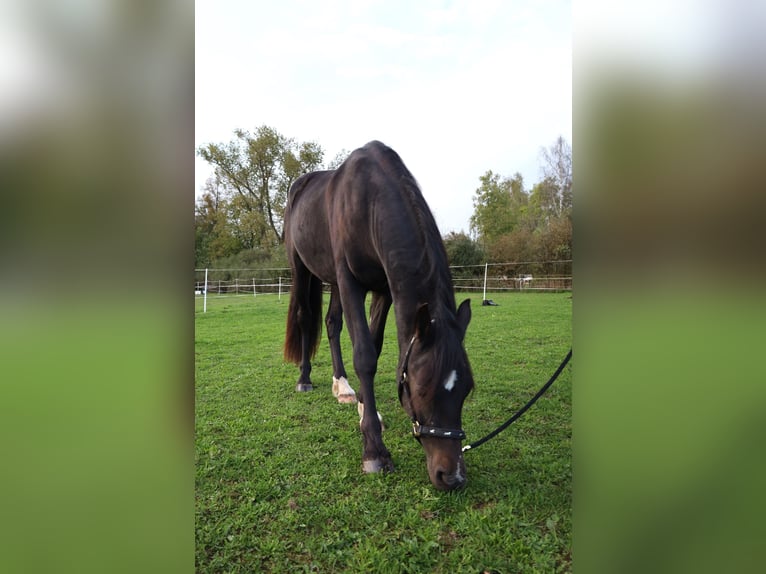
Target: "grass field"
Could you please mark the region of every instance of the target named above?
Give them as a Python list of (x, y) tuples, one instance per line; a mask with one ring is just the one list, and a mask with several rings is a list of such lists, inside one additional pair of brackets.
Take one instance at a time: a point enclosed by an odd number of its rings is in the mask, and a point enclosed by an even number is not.
[[(376, 380), (377, 401), (386, 426), (384, 439), (396, 466), (394, 474), (364, 475), (361, 471), (361, 442), (355, 405), (339, 405), (331, 395), (332, 365), (325, 337), (313, 365), (314, 392), (295, 393), (298, 368), (281, 360), (287, 299), (274, 296), (210, 297), (205, 315), (198, 298), (195, 316), (196, 410), (196, 559), (198, 572), (465, 572), (536, 573), (571, 572), (571, 514), (572, 492), (571, 445), (571, 370), (568, 366), (546, 395), (516, 423), (490, 442), (466, 454), (468, 484), (461, 492), (436, 492), (428, 479), (423, 448), (410, 436), (410, 424), (397, 399), (395, 326), (391, 317)], [(471, 442), (492, 430), (526, 402), (551, 375), (571, 345), (571, 297), (569, 293), (512, 293), (491, 295), (499, 307), (481, 307), (481, 298), (471, 294), (473, 317), (464, 341), (477, 385), (463, 408), (463, 426)], [(350, 341), (344, 328), (342, 343), (352, 386), (359, 389), (350, 360)]]

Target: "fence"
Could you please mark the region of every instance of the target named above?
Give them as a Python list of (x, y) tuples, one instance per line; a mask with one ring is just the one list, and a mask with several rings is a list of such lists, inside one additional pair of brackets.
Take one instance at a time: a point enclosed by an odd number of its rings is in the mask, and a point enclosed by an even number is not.
[(232, 280), (216, 280), (212, 279), (195, 281), (195, 295), (203, 295), (205, 290), (209, 293), (221, 295), (232, 295), (247, 294), (255, 296), (259, 294), (276, 294), (280, 297), (283, 292), (289, 291), (289, 269), (282, 270), (288, 277), (278, 276), (276, 278), (266, 277), (236, 278)]
[(482, 291), (486, 300), (486, 292), (518, 291), (570, 291), (572, 287), (572, 260), (559, 260), (543, 262), (522, 262), (486, 263), (481, 265), (455, 266), (450, 267), (453, 278), (453, 283), (456, 291)]
[[(511, 291), (570, 291), (572, 287), (572, 259), (542, 262), (512, 262), (450, 267), (456, 292), (483, 292), (483, 298), (487, 299), (487, 293)], [(233, 296), (246, 296), (257, 297), (265, 295), (276, 296), (278, 300), (289, 293), (291, 278), (290, 268), (244, 269), (211, 269), (195, 269), (194, 295), (203, 298), (203, 311), (206, 311), (208, 293), (216, 297)], [(325, 286), (328, 293), (329, 287)]]

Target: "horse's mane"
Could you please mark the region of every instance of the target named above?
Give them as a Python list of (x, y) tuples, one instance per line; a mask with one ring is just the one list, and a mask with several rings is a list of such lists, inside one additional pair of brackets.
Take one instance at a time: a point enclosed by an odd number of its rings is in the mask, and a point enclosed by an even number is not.
[[(435, 327), (439, 332), (436, 336), (441, 338), (441, 343), (434, 346), (430, 356), (438, 371), (442, 372), (446, 370), (444, 366), (451, 363), (455, 358), (463, 355), (461, 340), (450, 335), (456, 329), (456, 307), (453, 284), (445, 248), (433, 215), (416, 181), (394, 150), (385, 148), (398, 165), (401, 175), (399, 181), (410, 210), (414, 215), (423, 243), (422, 259), (420, 268), (424, 270), (424, 285), (429, 291), (427, 299), (431, 298), (437, 305), (431, 309), (432, 317), (436, 317), (437, 321)], [(431, 380), (432, 384), (421, 386), (417, 391), (428, 400), (433, 400), (439, 382)], [(473, 378), (471, 377), (469, 392), (473, 390)], [(448, 313), (441, 312), (446, 306)]]
[(451, 311), (455, 311), (454, 295), (451, 274), (449, 270), (448, 260), (441, 237), (432, 214), (425, 201), (417, 184), (413, 178), (412, 185), (407, 184), (403, 186), (406, 190), (408, 199), (422, 235), (424, 248), (423, 253), (426, 284), (431, 285), (437, 289), (438, 300), (451, 305)]
[(383, 158), (388, 167), (398, 174), (398, 182), (410, 211), (414, 216), (421, 238), (423, 249), (421, 253), (422, 261), (419, 268), (424, 270), (424, 285), (429, 289), (429, 293), (433, 293), (435, 288), (438, 301), (447, 305), (453, 314), (455, 310), (455, 301), (451, 275), (449, 270), (448, 261), (444, 245), (433, 215), (428, 206), (417, 182), (400, 157), (394, 150), (378, 142), (371, 142), (364, 147), (375, 145), (378, 151), (383, 152)]

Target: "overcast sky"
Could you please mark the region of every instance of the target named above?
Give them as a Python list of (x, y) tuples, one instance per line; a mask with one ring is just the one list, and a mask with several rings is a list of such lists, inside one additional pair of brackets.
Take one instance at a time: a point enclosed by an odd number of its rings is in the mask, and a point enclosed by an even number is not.
[[(540, 179), (540, 150), (561, 135), (571, 142), (572, 60), (571, 5), (570, 1), (524, 0), (424, 0), (344, 0), (257, 2), (250, 0), (196, 0), (195, 68), (196, 144), (230, 142), (237, 127), (252, 131), (263, 123), (298, 141), (317, 141), (325, 151), (326, 162), (343, 149), (352, 150), (375, 138), (395, 148), (419, 183), (442, 232), (468, 230), (473, 196), (479, 177), (489, 169), (506, 176), (521, 171), (528, 189)], [(213, 170), (206, 162), (196, 158), (196, 195)]]

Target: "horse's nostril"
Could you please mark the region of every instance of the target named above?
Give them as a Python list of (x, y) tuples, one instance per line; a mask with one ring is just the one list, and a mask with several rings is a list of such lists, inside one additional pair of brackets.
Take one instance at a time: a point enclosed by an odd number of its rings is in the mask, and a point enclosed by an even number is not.
[(461, 487), (465, 485), (466, 481), (465, 477), (459, 474), (457, 474), (453, 476), (450, 484), (450, 488), (456, 489)]
[(435, 474), (436, 482), (436, 486), (444, 490), (452, 490), (464, 486), (466, 479), (459, 470), (453, 474), (448, 474), (441, 470), (438, 470)]

